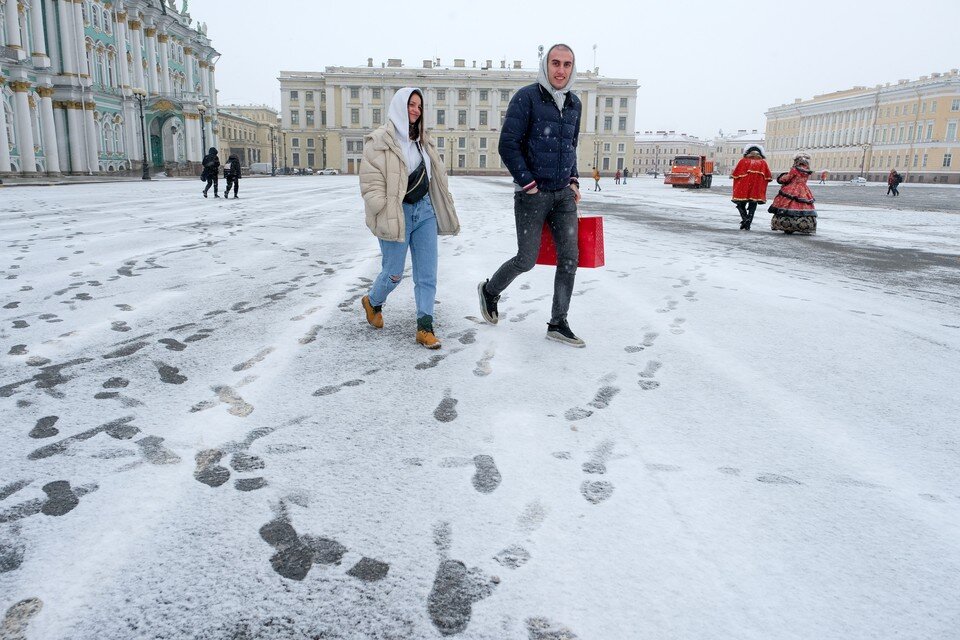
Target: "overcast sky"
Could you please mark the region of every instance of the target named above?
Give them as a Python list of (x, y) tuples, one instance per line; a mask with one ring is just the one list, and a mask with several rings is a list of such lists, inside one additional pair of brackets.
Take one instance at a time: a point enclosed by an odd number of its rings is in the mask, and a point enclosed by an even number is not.
[(420, 66), (423, 59), (439, 57), (446, 66), (456, 57), (471, 60), (522, 60), (526, 68), (536, 66), (538, 45), (565, 42), (573, 46), (580, 70), (593, 67), (593, 44), (601, 76), (638, 79), (637, 130), (666, 129), (711, 138), (720, 130), (763, 129), (765, 109), (802, 98), (861, 85), (868, 86), (960, 67), (957, 27), (960, 22), (960, 1), (932, 0), (854, 2), (850, 0), (789, 2), (676, 0), (648, 3), (641, 0), (558, 2), (511, 0), (449, 1), (443, 2), (364, 0), (192, 0), (189, 10), (195, 20), (206, 22), (212, 43), (222, 55), (216, 69), (220, 103), (256, 103), (279, 107), (279, 70), (321, 71), (328, 65), (364, 65), (370, 56), (378, 63), (400, 57), (406, 66)]

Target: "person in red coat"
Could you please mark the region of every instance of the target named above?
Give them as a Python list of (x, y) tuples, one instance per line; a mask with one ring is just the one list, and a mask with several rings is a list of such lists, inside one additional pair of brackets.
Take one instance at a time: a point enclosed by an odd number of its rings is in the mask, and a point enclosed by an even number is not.
[(807, 184), (808, 179), (812, 173), (809, 166), (811, 157), (801, 153), (795, 157), (793, 166), (789, 172), (781, 173), (777, 178), (777, 182), (782, 185), (769, 210), (773, 216), (771, 220), (771, 230), (783, 230), (787, 235), (794, 232), (809, 233), (816, 233), (817, 215), (814, 203), (815, 199)]
[(739, 161), (732, 174), (733, 181), (733, 194), (732, 199), (741, 215), (741, 222), (740, 229), (749, 230), (758, 204), (766, 203), (766, 195), (767, 183), (772, 180), (772, 175), (766, 162), (762, 147), (755, 145), (750, 145), (744, 149), (743, 158)]

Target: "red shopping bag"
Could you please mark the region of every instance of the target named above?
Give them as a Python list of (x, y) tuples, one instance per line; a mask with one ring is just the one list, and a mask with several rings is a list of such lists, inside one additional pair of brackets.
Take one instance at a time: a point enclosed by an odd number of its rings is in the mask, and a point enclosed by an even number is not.
[[(578, 218), (578, 231), (579, 267), (592, 268), (605, 266), (603, 227), (603, 219), (599, 216), (591, 216)], [(557, 265), (556, 247), (549, 226), (545, 224), (542, 231), (540, 250), (535, 264), (548, 265)]]

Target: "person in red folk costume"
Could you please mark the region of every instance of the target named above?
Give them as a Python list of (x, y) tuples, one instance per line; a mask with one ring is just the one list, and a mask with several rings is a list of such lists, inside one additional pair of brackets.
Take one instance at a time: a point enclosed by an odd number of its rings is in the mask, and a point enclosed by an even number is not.
[(808, 179), (812, 173), (809, 166), (811, 158), (806, 154), (800, 154), (795, 157), (791, 171), (780, 174), (777, 178), (777, 182), (782, 185), (769, 210), (772, 215), (771, 230), (781, 230), (788, 234), (795, 232), (808, 233), (815, 233), (817, 225), (817, 214), (814, 203), (815, 199), (807, 184)]
[(772, 175), (766, 162), (762, 147), (758, 145), (749, 145), (744, 150), (743, 157), (736, 166), (732, 175), (733, 181), (733, 194), (732, 199), (741, 215), (741, 222), (740, 229), (749, 231), (757, 206), (766, 202), (766, 193), (767, 185), (772, 179)]

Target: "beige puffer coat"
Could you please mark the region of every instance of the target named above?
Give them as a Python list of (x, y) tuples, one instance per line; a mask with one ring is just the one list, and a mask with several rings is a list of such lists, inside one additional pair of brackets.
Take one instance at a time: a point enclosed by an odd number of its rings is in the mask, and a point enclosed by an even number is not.
[[(403, 209), (403, 198), (407, 189), (408, 175), (404, 155), (395, 137), (395, 126), (389, 122), (364, 137), (363, 161), (360, 168), (360, 187), (365, 206), (366, 223), (375, 236), (384, 240), (398, 242), (406, 239)], [(436, 217), (439, 235), (455, 235), (459, 233), (460, 227), (453, 200), (448, 187), (447, 176), (433, 140), (426, 131), (422, 131), (421, 138), (422, 147), (430, 159), (431, 171), (429, 194)]]

